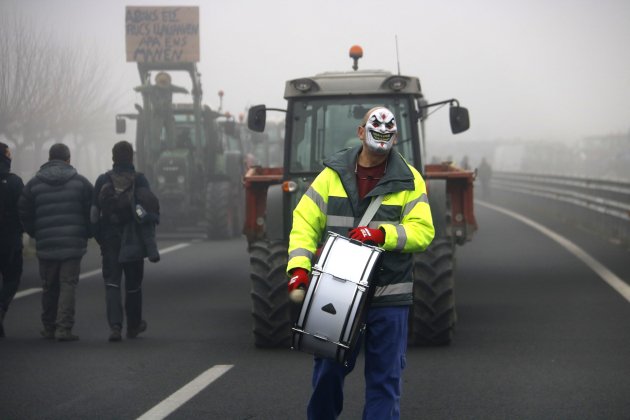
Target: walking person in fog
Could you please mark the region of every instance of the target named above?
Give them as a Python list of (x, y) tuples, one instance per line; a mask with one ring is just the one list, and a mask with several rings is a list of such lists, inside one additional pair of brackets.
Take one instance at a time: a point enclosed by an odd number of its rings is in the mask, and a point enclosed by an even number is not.
[[(97, 177), (92, 202), (91, 219), (96, 239), (100, 246), (102, 258), (102, 274), (105, 282), (107, 319), (110, 329), (109, 342), (121, 341), (124, 315), (126, 315), (127, 327), (126, 338), (134, 338), (147, 329), (147, 323), (142, 316), (142, 285), (144, 269), (144, 258), (148, 257), (151, 262), (157, 262), (160, 258), (155, 238), (155, 226), (159, 221), (159, 202), (150, 189), (148, 181), (144, 175), (135, 171), (133, 163), (133, 146), (124, 140), (115, 144), (112, 150), (113, 169)], [(125, 280), (124, 314), (121, 288), (123, 273)]]
[(487, 199), (490, 198), (490, 183), (492, 175), (492, 169), (490, 165), (487, 161), (485, 157), (483, 157), (481, 162), (477, 170), (477, 174), (480, 180), (482, 189), (482, 197)]
[(90, 236), (89, 215), (93, 185), (70, 165), (70, 149), (64, 144), (58, 143), (50, 147), (49, 160), (25, 186), (18, 203), (19, 214), (25, 231), (36, 240), (36, 251), (39, 262), (39, 269), (43, 284), (42, 307), (43, 311), (41, 318), (44, 329), (40, 332), (44, 338), (60, 341), (76, 341), (79, 337), (71, 333), (75, 320), (75, 290), (78, 284), (81, 260), (87, 251), (87, 241)]
[(0, 339), (5, 336), (3, 323), (10, 304), (18, 288), (22, 272), (23, 261), (22, 254), (22, 229), (17, 210), (17, 203), (23, 189), (23, 182), (20, 177), (10, 172), (12, 156), (8, 145), (0, 142), (0, 274), (2, 283), (0, 289)]

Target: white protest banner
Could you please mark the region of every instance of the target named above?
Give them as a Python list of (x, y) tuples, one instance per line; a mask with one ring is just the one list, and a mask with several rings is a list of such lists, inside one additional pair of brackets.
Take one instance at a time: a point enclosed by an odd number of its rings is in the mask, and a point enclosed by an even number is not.
[(125, 23), (126, 29), (126, 54), (128, 62), (160, 63), (199, 62), (199, 7), (155, 7), (127, 6)]

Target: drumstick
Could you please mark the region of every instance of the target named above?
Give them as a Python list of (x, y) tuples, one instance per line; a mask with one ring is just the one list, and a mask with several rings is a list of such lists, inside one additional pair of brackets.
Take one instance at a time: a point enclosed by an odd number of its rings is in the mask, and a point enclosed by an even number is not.
[(306, 291), (304, 287), (298, 287), (298, 288), (294, 290), (289, 293), (289, 299), (293, 302), (299, 304), (303, 302), (305, 297)]

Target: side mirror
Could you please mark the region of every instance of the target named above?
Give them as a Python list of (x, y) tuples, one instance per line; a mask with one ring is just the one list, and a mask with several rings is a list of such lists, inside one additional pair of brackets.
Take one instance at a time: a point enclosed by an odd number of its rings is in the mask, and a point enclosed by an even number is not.
[(266, 122), (266, 109), (265, 105), (257, 105), (251, 107), (248, 111), (248, 115), (247, 124), (249, 129), (255, 132), (263, 132), (265, 128)]
[(457, 134), (465, 131), (469, 129), (470, 125), (469, 114), (467, 108), (456, 106), (450, 106), (450, 122), (451, 130), (453, 134)]
[(116, 117), (116, 133), (118, 134), (122, 134), (126, 132), (126, 121), (125, 119), (120, 117)]

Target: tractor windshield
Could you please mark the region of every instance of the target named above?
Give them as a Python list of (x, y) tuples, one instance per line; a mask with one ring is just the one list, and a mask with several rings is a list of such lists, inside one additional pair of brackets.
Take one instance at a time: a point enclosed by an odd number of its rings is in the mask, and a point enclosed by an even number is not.
[(357, 129), (367, 111), (376, 106), (384, 106), (390, 109), (395, 115), (398, 127), (398, 140), (395, 149), (403, 155), (409, 162), (413, 162), (412, 145), (412, 129), (409, 116), (410, 109), (408, 99), (404, 97), (362, 97), (324, 98), (312, 98), (294, 101), (291, 106), (292, 120), (290, 143), (291, 150), (290, 173), (312, 173), (321, 171), (324, 167), (322, 163), (325, 158), (342, 149), (356, 146), (360, 144), (357, 134)]
[[(192, 148), (198, 146), (198, 140), (201, 140), (201, 146), (205, 146), (205, 139), (203, 135), (203, 128), (200, 124), (196, 124), (194, 114), (190, 113), (177, 113), (174, 115), (175, 123), (175, 135), (177, 147), (188, 147)], [(197, 137), (197, 125), (201, 131), (201, 135)]]

